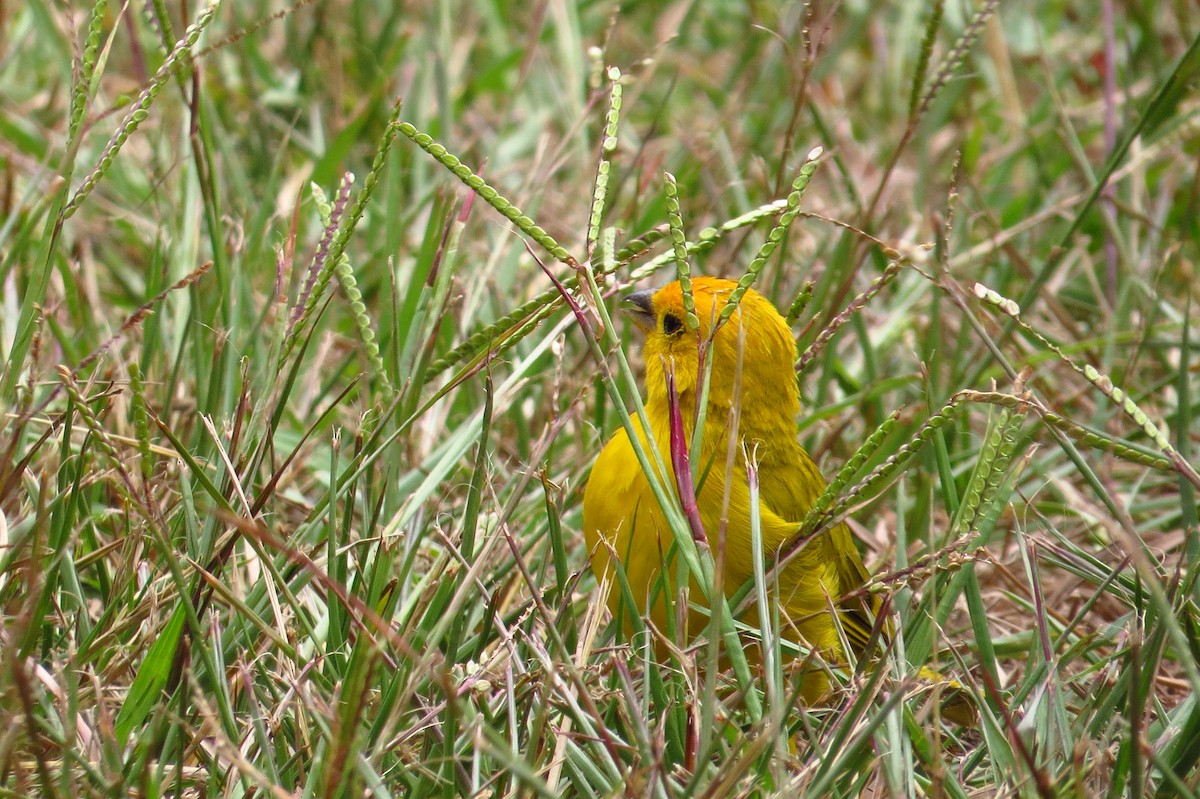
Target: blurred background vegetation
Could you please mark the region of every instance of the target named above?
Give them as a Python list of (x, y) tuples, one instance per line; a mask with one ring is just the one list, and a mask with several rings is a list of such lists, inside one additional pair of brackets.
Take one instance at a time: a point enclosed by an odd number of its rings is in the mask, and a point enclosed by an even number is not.
[[(0, 3), (0, 602), (0, 787), (10, 796), (458, 796), (1009, 795), (1194, 795), (1200, 734), (1195, 624), (1197, 375), (1192, 318), (1200, 218), (1199, 16), (1190, 2), (687, 3), (269, 2), (88, 4)], [(703, 648), (652, 666), (607, 625), (579, 533), (579, 503), (591, 459), (618, 424), (623, 399), (605, 394), (583, 332), (533, 255), (564, 281), (575, 277), (402, 134), (396, 119), (434, 137), (583, 262), (610, 89), (605, 67), (622, 71), (620, 129), (602, 221), (620, 247), (664, 223), (663, 171), (676, 175), (688, 239), (725, 225), (692, 265), (695, 272), (740, 277), (766, 235), (777, 208), (735, 221), (783, 197), (811, 149), (825, 148), (798, 219), (756, 283), (783, 311), (811, 291), (795, 327), (801, 350), (833, 334), (799, 376), (807, 410), (796, 431), (831, 478), (893, 410), (899, 414), (856, 478), (911, 450), (916, 454), (853, 503), (852, 526), (903, 633), (879, 679), (858, 674), (819, 708), (788, 707), (761, 714), (704, 668)], [(928, 662), (955, 676), (980, 712), (974, 729), (943, 723), (935, 696), (906, 677)], [(604, 280), (605, 297), (672, 279), (661, 243)], [(1023, 327), (973, 294), (976, 281), (1018, 303)], [(848, 317), (843, 313), (885, 273), (878, 292)]]

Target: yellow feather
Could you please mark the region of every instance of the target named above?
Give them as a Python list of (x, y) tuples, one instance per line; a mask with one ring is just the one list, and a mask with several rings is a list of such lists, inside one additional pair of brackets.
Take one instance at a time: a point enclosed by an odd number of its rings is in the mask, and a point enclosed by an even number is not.
[[(701, 520), (715, 552), (724, 512), (726, 533), (723, 585), (730, 595), (753, 576), (749, 486), (743, 446), (756, 458), (760, 477), (759, 500), (763, 546), (769, 568), (778, 549), (796, 533), (797, 525), (826, 486), (814, 463), (794, 437), (800, 406), (793, 365), (797, 352), (790, 328), (766, 298), (750, 289), (729, 322), (719, 328), (707, 356), (713, 363), (700, 452), (689, 455), (704, 476), (696, 494)], [(584, 494), (583, 523), (595, 573), (613, 580), (611, 553), (620, 559), (640, 614), (648, 614), (656, 626), (665, 631), (669, 604), (664, 591), (651, 603), (651, 593), (673, 544), (672, 534), (638, 462), (625, 430), (616, 433), (597, 458)], [(671, 469), (665, 369), (674, 371), (686, 436), (692, 435), (700, 361), (699, 342), (707, 338), (735, 283), (703, 276), (693, 281), (699, 331), (687, 331), (680, 287), (675, 282), (652, 294), (634, 297), (645, 306), (638, 315), (645, 330), (646, 413), (664, 464)], [(778, 592), (772, 595), (784, 621), (783, 637), (816, 649), (833, 661), (844, 659), (841, 640), (832, 610), (840, 598), (864, 584), (867, 575), (848, 529), (840, 524), (803, 547), (778, 576)], [(863, 608), (840, 609), (842, 626), (856, 648), (865, 643), (870, 623)], [(731, 409), (739, 414), (730, 479), (726, 479), (730, 434)], [(706, 620), (694, 612), (687, 624), (692, 635), (702, 630)], [(622, 594), (614, 588), (608, 598), (615, 612)], [(744, 620), (757, 625), (756, 608)], [(636, 434), (645, 441), (640, 424), (635, 420)], [(693, 589), (689, 600), (698, 602), (701, 595)], [(818, 678), (812, 687), (822, 690), (824, 683)]]

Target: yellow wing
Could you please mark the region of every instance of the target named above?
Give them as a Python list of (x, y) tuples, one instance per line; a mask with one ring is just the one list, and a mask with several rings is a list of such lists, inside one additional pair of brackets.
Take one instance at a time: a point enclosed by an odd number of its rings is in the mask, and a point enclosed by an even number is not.
[[(824, 613), (828, 615), (832, 607), (837, 607), (843, 629), (854, 650), (860, 651), (866, 646), (872, 626), (877, 603), (866, 597), (839, 601), (844, 596), (863, 586), (869, 577), (847, 525), (840, 524), (804, 544), (801, 551), (779, 576), (782, 607), (791, 614), (816, 612), (812, 607), (819, 598)], [(797, 527), (826, 487), (826, 482), (805, 450), (793, 439), (760, 442), (756, 451), (759, 475), (761, 504), (779, 520), (779, 524), (767, 524), (768, 514), (764, 512), (763, 536), (765, 549), (773, 564), (776, 552), (796, 535)], [(785, 599), (789, 595), (805, 597), (803, 601)], [(840, 646), (825, 650), (841, 653)], [(829, 630), (834, 630), (831, 619), (827, 619)]]

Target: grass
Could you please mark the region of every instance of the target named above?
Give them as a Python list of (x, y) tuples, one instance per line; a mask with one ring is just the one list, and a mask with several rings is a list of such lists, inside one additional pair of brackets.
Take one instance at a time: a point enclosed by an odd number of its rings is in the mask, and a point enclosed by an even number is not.
[[(858, 796), (1193, 796), (1200, 788), (1196, 464), (1200, 396), (1193, 317), (1197, 291), (1198, 24), (1183, 4), (674, 4), (414, 5), (337, 0), (291, 4), (5, 4), (0, 9), (0, 321), (0, 636), (0, 796)], [(848, 517), (898, 631), (894, 652), (816, 706), (801, 706), (781, 670), (717, 669), (717, 645), (701, 642), (661, 663), (620, 635), (601, 602), (580, 533), (580, 500), (594, 453), (636, 408), (636, 342), (598, 301), (671, 279), (683, 255), (693, 274), (747, 275), (796, 322), (806, 412), (796, 431), (833, 483), (810, 527)], [(974, 727), (942, 719), (941, 687), (915, 679), (927, 664), (954, 677), (979, 714)], [(809, 162), (812, 177), (781, 225), (791, 183)], [(468, 185), (445, 168), (449, 155), (469, 166)]]

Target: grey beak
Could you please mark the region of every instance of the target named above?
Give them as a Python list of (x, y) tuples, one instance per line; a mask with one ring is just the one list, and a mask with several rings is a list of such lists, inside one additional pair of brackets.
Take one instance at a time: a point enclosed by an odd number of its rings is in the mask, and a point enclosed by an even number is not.
[(654, 327), (655, 316), (652, 301), (656, 289), (644, 289), (625, 296), (622, 301), (623, 309), (631, 315), (636, 324), (649, 329)]

